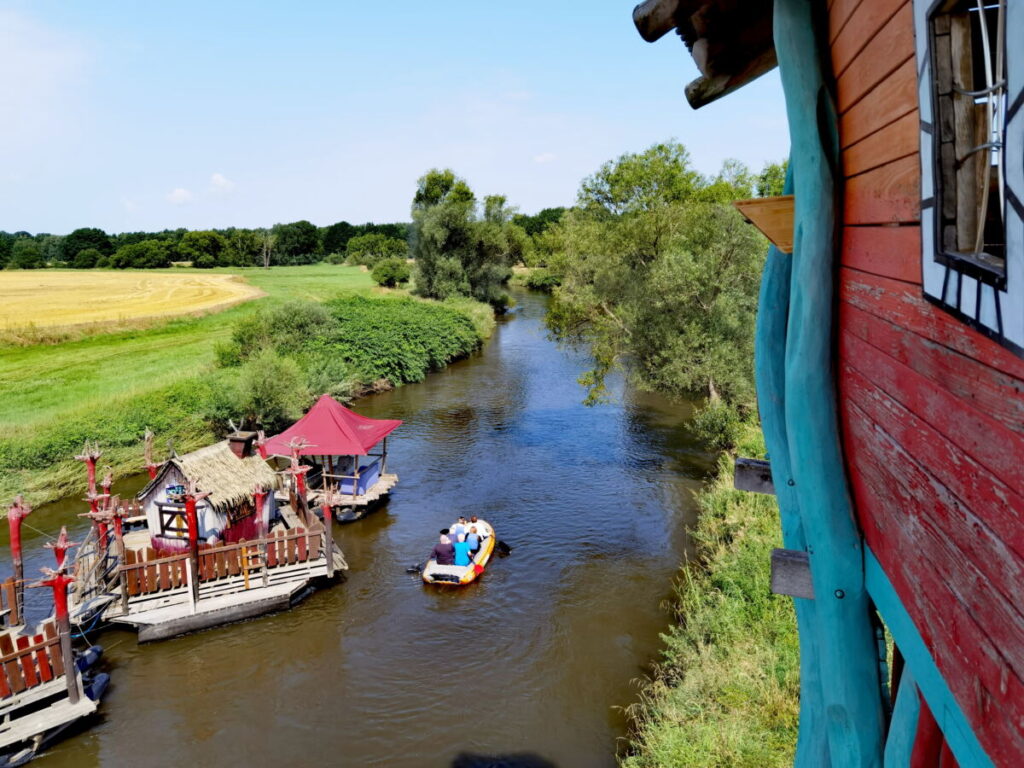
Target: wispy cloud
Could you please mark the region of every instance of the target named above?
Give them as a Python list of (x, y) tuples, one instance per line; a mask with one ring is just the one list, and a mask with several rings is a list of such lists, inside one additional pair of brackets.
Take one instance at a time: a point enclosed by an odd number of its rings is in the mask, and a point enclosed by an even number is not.
[(166, 200), (175, 205), (182, 205), (192, 200), (192, 194), (188, 189), (178, 187), (174, 189), (166, 195)]
[(546, 152), (537, 155), (533, 157), (534, 163), (540, 164), (544, 164), (552, 162), (557, 158), (556, 154), (552, 152)]
[(210, 189), (211, 193), (222, 195), (230, 192), (236, 187), (235, 183), (222, 174), (218, 172), (212, 174), (210, 180)]

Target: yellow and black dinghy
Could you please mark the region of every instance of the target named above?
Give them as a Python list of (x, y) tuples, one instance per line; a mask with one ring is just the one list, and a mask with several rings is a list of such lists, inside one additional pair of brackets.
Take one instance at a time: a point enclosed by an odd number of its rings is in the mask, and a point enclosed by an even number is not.
[(439, 564), (433, 559), (428, 560), (422, 571), (422, 578), (425, 583), (430, 584), (453, 586), (459, 586), (471, 583), (483, 573), (494, 551), (496, 543), (496, 536), (494, 530), (486, 521), (481, 520), (474, 524), (490, 533), (482, 538), (481, 544), (468, 566), (446, 565)]

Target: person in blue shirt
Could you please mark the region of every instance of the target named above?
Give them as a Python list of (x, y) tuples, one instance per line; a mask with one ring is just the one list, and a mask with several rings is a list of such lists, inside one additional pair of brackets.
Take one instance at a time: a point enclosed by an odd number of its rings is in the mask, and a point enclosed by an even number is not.
[(470, 545), (471, 552), (475, 554), (480, 549), (481, 543), (481, 539), (475, 526), (471, 526), (469, 534), (466, 536), (466, 540)]
[(471, 562), (470, 549), (470, 544), (466, 540), (465, 535), (460, 535), (457, 542), (452, 545), (454, 550), (454, 565), (459, 566), (469, 566)]

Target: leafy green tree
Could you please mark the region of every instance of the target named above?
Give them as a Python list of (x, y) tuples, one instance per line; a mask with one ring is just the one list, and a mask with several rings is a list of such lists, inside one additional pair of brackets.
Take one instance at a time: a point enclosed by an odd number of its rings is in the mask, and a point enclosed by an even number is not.
[(202, 268), (208, 268), (224, 265), (228, 244), (224, 237), (215, 231), (190, 231), (185, 234), (178, 243), (176, 248), (179, 261), (191, 261), (193, 267)]
[(409, 280), (411, 276), (411, 271), (408, 264), (404, 259), (396, 258), (387, 258), (380, 261), (373, 267), (372, 274), (373, 279), (380, 285), (387, 287), (394, 287)]
[(171, 265), (173, 250), (172, 245), (168, 241), (150, 239), (121, 246), (107, 261), (109, 266), (120, 269), (129, 268), (165, 268)]
[(405, 259), (408, 255), (408, 247), (405, 241), (394, 238), (378, 233), (371, 233), (352, 238), (348, 242), (346, 249), (346, 258), (349, 263), (357, 265), (364, 265), (371, 268), (384, 259)]
[(38, 269), (46, 266), (42, 249), (36, 241), (30, 237), (21, 237), (14, 240), (10, 259), (7, 266), (11, 268), (24, 269)]
[(13, 234), (6, 232), (0, 232), (0, 268), (3, 268), (9, 261), (15, 238)]
[(111, 255), (115, 250), (109, 237), (103, 230), (96, 228), (78, 228), (65, 237), (62, 243), (62, 260), (72, 262), (80, 251), (87, 248), (94, 248), (104, 255)]
[(561, 337), (589, 343), (594, 365), (580, 380), (588, 389), (588, 403), (605, 396), (605, 377), (614, 367), (622, 367), (639, 386), (678, 396), (705, 395), (709, 409), (719, 409), (705, 423), (734, 424), (734, 415), (754, 408), (752, 364), (754, 326), (759, 278), (767, 244), (757, 231), (745, 223), (728, 201), (751, 195), (751, 175), (739, 164), (727, 163), (719, 175), (707, 180), (691, 168), (685, 148), (675, 142), (657, 145), (640, 154), (627, 154), (606, 165), (582, 184), (575, 207), (558, 226), (564, 250), (558, 262), (558, 280), (547, 324)]
[(235, 407), (244, 425), (250, 428), (260, 427), (269, 430), (276, 430), (294, 421), (301, 414), (303, 406), (309, 401), (309, 394), (305, 387), (303, 374), (299, 366), (293, 359), (279, 355), (271, 349), (265, 349), (243, 364), (240, 372)]
[(248, 229), (230, 228), (223, 233), (227, 243), (227, 250), (225, 256), (225, 261), (228, 265), (245, 267), (262, 265), (262, 253), (263, 241), (259, 231)]
[(63, 260), (63, 251), (62, 246), (64, 238), (61, 236), (46, 234), (36, 235), (36, 239), (39, 244), (42, 251), (44, 261), (48, 264), (55, 264)]
[(319, 232), (313, 224), (305, 220), (287, 224), (278, 224), (273, 227), (272, 232), (275, 237), (275, 248), (280, 264), (296, 264), (313, 263), (317, 261), (320, 253), (320, 243)]
[(539, 235), (561, 220), (567, 209), (563, 207), (544, 208), (535, 215), (516, 214), (513, 218), (513, 222), (521, 227), (532, 237)]
[(441, 170), (433, 169), (420, 179), (413, 203), (412, 253), (416, 261), (416, 289), (421, 295), (442, 299), (455, 295), (466, 295), (491, 304), (499, 310), (507, 306), (509, 298), (503, 289), (511, 276), (510, 264), (520, 259), (526, 247), (527, 237), (522, 228), (510, 222), (515, 211), (507, 206), (503, 195), (485, 197), (481, 219), (476, 216), (476, 199), (468, 185), (449, 169)]
[[(79, 251), (70, 262), (70, 266), (77, 269), (89, 269), (101, 266), (107, 266), (105, 260), (108, 258), (96, 248), (86, 248)], [(100, 260), (105, 261), (102, 265)]]
[(767, 163), (757, 177), (755, 183), (757, 197), (771, 197), (783, 195), (785, 179), (788, 167), (788, 159), (778, 163)]
[(322, 242), (322, 252), (326, 254), (341, 254), (345, 253), (348, 243), (351, 239), (359, 234), (358, 228), (346, 221), (340, 221), (326, 228), (323, 235)]

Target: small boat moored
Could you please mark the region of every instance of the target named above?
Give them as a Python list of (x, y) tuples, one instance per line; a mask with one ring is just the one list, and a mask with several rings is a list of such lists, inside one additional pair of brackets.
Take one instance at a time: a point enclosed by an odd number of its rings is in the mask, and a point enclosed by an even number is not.
[(482, 540), (481, 545), (468, 566), (448, 565), (439, 564), (433, 559), (429, 559), (421, 572), (423, 583), (432, 584), (458, 586), (469, 584), (478, 578), (484, 571), (495, 549), (496, 537), (493, 527), (484, 520), (480, 520), (475, 524), (489, 532)]

